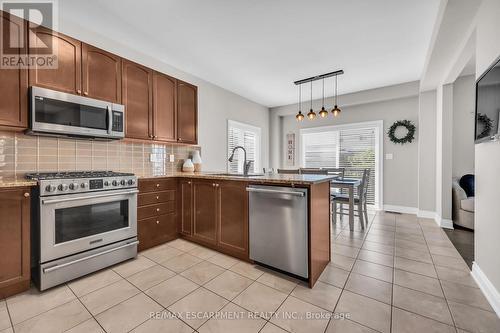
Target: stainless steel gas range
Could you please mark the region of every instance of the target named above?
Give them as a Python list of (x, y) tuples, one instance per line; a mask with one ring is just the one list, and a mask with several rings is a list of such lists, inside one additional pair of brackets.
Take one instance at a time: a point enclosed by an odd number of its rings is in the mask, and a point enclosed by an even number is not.
[(92, 172), (75, 172), (26, 174), (27, 179), (38, 180), (38, 186), (32, 202), (32, 276), (40, 291), (136, 256), (137, 252), (137, 178), (132, 174), (107, 171), (94, 171)]

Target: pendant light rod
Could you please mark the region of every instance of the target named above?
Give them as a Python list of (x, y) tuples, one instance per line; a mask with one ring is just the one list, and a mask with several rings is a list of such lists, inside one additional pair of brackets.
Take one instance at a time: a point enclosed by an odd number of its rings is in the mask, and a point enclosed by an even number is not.
[(295, 85), (299, 85), (305, 83), (311, 82), (327, 78), (344, 74), (344, 72), (343, 70), (339, 70), (337, 71), (332, 72), (324, 74), (323, 74), (308, 78), (300, 80), (294, 82)]

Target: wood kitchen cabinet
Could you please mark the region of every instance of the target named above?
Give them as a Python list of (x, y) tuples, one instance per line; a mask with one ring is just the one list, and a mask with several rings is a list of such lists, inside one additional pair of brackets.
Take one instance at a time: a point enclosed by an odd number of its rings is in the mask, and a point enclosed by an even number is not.
[(178, 80), (177, 89), (177, 140), (182, 143), (197, 144), (197, 87), (188, 83)]
[(178, 187), (179, 199), (178, 208), (179, 230), (181, 235), (191, 236), (193, 231), (193, 184), (191, 180), (181, 179), (180, 178)]
[[(0, 100), (0, 127), (4, 126), (22, 129), (27, 127), (27, 118), (28, 113), (27, 109), (28, 99), (28, 71), (20, 66), (16, 68), (0, 68), (0, 90), (2, 93)], [(20, 41), (23, 41), (23, 45), (27, 46), (26, 22), (19, 18), (2, 11), (0, 11), (2, 41), (6, 41), (13, 37)], [(27, 48), (21, 49), (12, 50), (14, 56), (23, 56)], [(4, 52), (7, 51), (4, 44)]]
[(121, 104), (122, 100), (121, 96), (122, 90), (122, 59), (118, 56), (90, 45), (83, 43), (82, 46), (82, 85), (83, 95), (89, 97), (109, 101), (114, 103)]
[(126, 138), (143, 139), (149, 140), (153, 138), (153, 129), (152, 125), (153, 111), (153, 71), (146, 67), (124, 59), (122, 61), (122, 100), (125, 107)]
[(174, 78), (158, 72), (154, 72), (153, 77), (153, 139), (160, 141), (168, 141), (173, 142), (177, 141), (176, 117), (177, 111), (176, 107), (177, 95), (177, 80)]
[(57, 68), (41, 68), (35, 63), (29, 70), (29, 85), (51, 89), (74, 94), (82, 94), (82, 85), (81, 76), (82, 72), (81, 61), (81, 42), (77, 40), (46, 28), (39, 26), (30, 30), (28, 41), (30, 48), (42, 48), (46, 45), (52, 45), (52, 49), (57, 59)]
[(217, 228), (218, 206), (218, 200), (217, 196), (218, 190), (218, 184), (212, 181), (194, 180), (193, 183), (193, 228), (192, 237), (207, 243), (215, 245), (217, 242)]
[(0, 259), (0, 299), (29, 289), (30, 285), (30, 187), (23, 188), (0, 188), (0, 211), (3, 215), (0, 219)]

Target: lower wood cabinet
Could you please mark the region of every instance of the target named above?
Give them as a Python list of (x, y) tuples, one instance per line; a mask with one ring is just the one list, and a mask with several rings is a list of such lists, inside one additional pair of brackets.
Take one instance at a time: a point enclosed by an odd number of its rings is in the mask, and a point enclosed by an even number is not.
[(246, 190), (247, 183), (242, 181), (221, 181), (188, 179), (182, 179), (179, 183), (179, 219), (180, 233), (188, 239), (241, 259), (248, 260), (248, 198)]
[(177, 187), (177, 181), (172, 179), (140, 179), (138, 187), (139, 189), (137, 219), (138, 229), (139, 251), (170, 241), (178, 237), (176, 206), (175, 195)]
[(30, 285), (30, 188), (4, 188), (0, 189), (0, 211), (1, 213), (0, 224), (0, 299), (4, 298), (28, 289)]

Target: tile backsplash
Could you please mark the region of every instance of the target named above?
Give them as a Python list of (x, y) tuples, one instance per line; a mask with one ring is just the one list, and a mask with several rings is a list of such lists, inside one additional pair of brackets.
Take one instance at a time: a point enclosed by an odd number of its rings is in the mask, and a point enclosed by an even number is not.
[[(162, 175), (180, 171), (184, 160), (191, 157), (193, 150), (200, 150), (200, 146), (190, 146), (167, 144), (140, 143), (120, 141), (97, 141), (35, 136), (30, 136), (20, 133), (0, 131), (0, 179), (23, 178), (26, 173), (33, 172), (108, 170), (126, 172), (132, 172), (139, 176), (147, 176)], [(169, 162), (169, 154), (175, 155), (175, 162)]]

